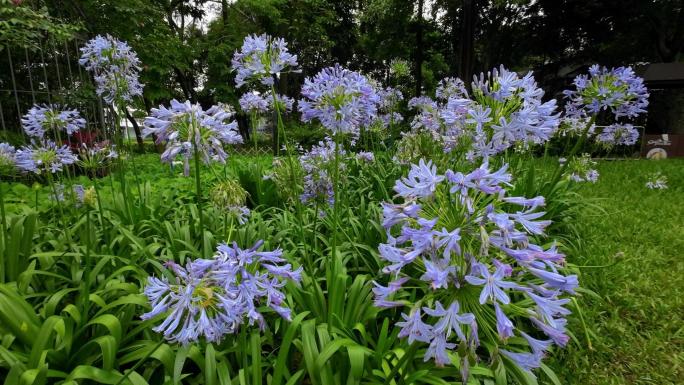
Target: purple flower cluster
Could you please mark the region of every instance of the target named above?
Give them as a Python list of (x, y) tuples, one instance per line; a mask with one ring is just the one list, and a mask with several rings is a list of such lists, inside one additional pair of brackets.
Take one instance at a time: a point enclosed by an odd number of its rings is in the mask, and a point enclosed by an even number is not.
[(237, 131), (237, 122), (226, 122), (233, 116), (230, 112), (220, 106), (213, 106), (206, 111), (198, 104), (193, 104), (188, 101), (184, 103), (172, 99), (170, 108), (161, 106), (157, 109), (152, 109), (152, 114), (145, 119), (143, 136), (155, 135), (157, 143), (167, 143), (166, 149), (161, 156), (163, 162), (172, 163), (178, 156), (182, 156), (185, 164), (185, 174), (189, 175), (189, 159), (193, 158), (195, 150), (198, 153), (204, 163), (208, 164), (212, 161), (225, 162), (227, 155), (223, 148), (224, 144), (242, 143), (242, 138)]
[(40, 174), (44, 171), (54, 173), (61, 171), (65, 165), (69, 165), (76, 162), (77, 158), (66, 145), (60, 146), (50, 140), (45, 140), (41, 142), (33, 142), (31, 146), (25, 146), (15, 152), (16, 167), (25, 172), (31, 172), (36, 174)]
[(65, 130), (68, 136), (86, 127), (86, 121), (82, 118), (77, 110), (60, 109), (57, 105), (34, 105), (21, 120), (24, 130), (28, 136), (39, 140), (44, 138), (47, 131), (51, 131), (56, 134), (57, 131)]
[(189, 262), (183, 267), (173, 262), (168, 262), (167, 266), (176, 277), (171, 281), (164, 276), (160, 278), (150, 277), (144, 291), (153, 309), (140, 317), (145, 320), (165, 315), (162, 322), (152, 330), (163, 334), (168, 341), (186, 344), (196, 341), (203, 337), (209, 342), (220, 342), (225, 335), (235, 333), (246, 321), (250, 325), (258, 324), (263, 331), (266, 324), (263, 316), (259, 310), (259, 306), (267, 306), (285, 319), (291, 320), (291, 312), (285, 303), (285, 294), (281, 291), (289, 279), (298, 283), (301, 279), (301, 268), (293, 270), (292, 265), (285, 260), (280, 249), (272, 251), (258, 251), (264, 241), (260, 241), (248, 249), (241, 249), (236, 245), (220, 244), (212, 259), (197, 259)]
[(596, 183), (599, 177), (599, 172), (595, 168), (597, 164), (596, 162), (592, 160), (589, 154), (582, 154), (581, 156), (572, 158), (568, 164), (568, 178), (575, 182), (585, 182)]
[(244, 113), (251, 114), (259, 114), (268, 112), (269, 108), (269, 99), (253, 92), (247, 92), (241, 96), (239, 100), (239, 104)]
[(646, 111), (649, 95), (642, 78), (638, 77), (630, 67), (617, 67), (609, 70), (605, 67), (594, 65), (589, 68), (589, 75), (579, 75), (574, 80), (575, 90), (565, 90), (564, 95), (567, 100), (566, 111), (567, 115), (576, 117), (595, 116), (601, 111), (609, 111), (617, 118), (623, 117), (634, 118)]
[[(333, 178), (335, 163), (335, 153), (337, 146), (333, 140), (329, 137), (317, 145), (312, 147), (311, 150), (300, 156), (299, 160), (304, 174), (303, 192), (299, 199), (304, 203), (320, 204), (333, 206), (335, 199), (334, 195)], [(346, 155), (345, 150), (340, 147), (338, 156), (342, 160)], [(342, 170), (345, 166), (341, 160), (339, 166)]]
[(639, 137), (639, 131), (631, 124), (625, 124), (617, 123), (604, 127), (601, 133), (597, 135), (596, 140), (600, 143), (608, 146), (625, 145), (630, 146), (636, 144)]
[(448, 77), (439, 81), (435, 93), (436, 98), (442, 100), (447, 101), (452, 98), (462, 99), (464, 98), (468, 98), (468, 93), (465, 87), (465, 83), (459, 78), (454, 78)]
[(99, 35), (92, 39), (81, 49), (82, 55), (79, 61), (88, 71), (92, 72), (97, 86), (96, 92), (108, 103), (120, 103), (126, 101), (131, 101), (134, 96), (142, 95), (143, 87), (139, 80), (140, 62), (136, 54), (127, 43), (119, 40), (109, 35), (103, 36)]
[(305, 83), (301, 91), (303, 98), (298, 104), (299, 110), (302, 114), (302, 120), (307, 123), (317, 118), (322, 125), (334, 134), (341, 133), (350, 133), (358, 137), (360, 127), (370, 125), (377, 115), (377, 108), (380, 98), (367, 78), (356, 72), (337, 66), (325, 68), (314, 77), (305, 79)]
[(0, 143), (0, 175), (4, 175), (9, 173), (13, 171), (16, 165), (16, 148), (6, 143)]
[(78, 165), (84, 169), (92, 172), (107, 167), (112, 162), (119, 157), (119, 155), (115, 148), (115, 146), (110, 144), (108, 140), (96, 143), (90, 147), (83, 143), (78, 154)]
[(667, 181), (668, 183), (667, 177), (660, 172), (656, 172), (649, 175), (645, 186), (650, 189), (655, 190), (662, 190), (668, 188)]
[(476, 103), (468, 108), (466, 122), (472, 133), (473, 140), (474, 156), (486, 159), (490, 156), (500, 152), (514, 145), (527, 146), (531, 144), (538, 144), (548, 141), (558, 128), (560, 122), (555, 99), (543, 103), (542, 99), (544, 92), (538, 86), (531, 72), (521, 78), (514, 72), (507, 70), (502, 66), (498, 69), (494, 69), (486, 74), (481, 74), (472, 84), (472, 98)]
[[(543, 197), (528, 198), (507, 195), (505, 190), (512, 180), (506, 165), (492, 172), (486, 163), (469, 173), (448, 170), (442, 175), (432, 163), (421, 160), (418, 165), (413, 165), (407, 178), (396, 181), (395, 190), (404, 203), (383, 203), (383, 226), (387, 232), (388, 241), (379, 246), (380, 257), (388, 264), (382, 270), (391, 277), (387, 287), (375, 283), (375, 305), (381, 308), (409, 306), (409, 313), (403, 313), (399, 336), (408, 338), (409, 344), (418, 341), (428, 344), (424, 359), (433, 359), (439, 367), (450, 363), (449, 351), (455, 353), (457, 345), (461, 347), (463, 382), (468, 380), (468, 363), (478, 359), (480, 354), (496, 357), (498, 352), (526, 371), (539, 367), (545, 351), (553, 344), (563, 346), (570, 340), (565, 331), (566, 316), (571, 312), (564, 307), (569, 301), (566, 294), (573, 295), (578, 285), (577, 275), (563, 275), (564, 257), (554, 246), (546, 248), (535, 244), (536, 239), (543, 236), (551, 221), (543, 219), (545, 212), (537, 210), (546, 203)], [(404, 284), (417, 289), (414, 303), (402, 289)], [(536, 339), (531, 335), (546, 335), (547, 340)], [(507, 344), (512, 337), (520, 337), (516, 343)]]
[(403, 116), (396, 111), (400, 103), (404, 97), (400, 90), (390, 87), (378, 90), (377, 93), (379, 97), (379, 102), (377, 107), (378, 111), (378, 115), (377, 119), (383, 127), (388, 127), (403, 121)]
[(297, 71), (297, 56), (289, 53), (285, 40), (281, 38), (274, 38), (266, 34), (261, 35), (250, 35), (245, 38), (242, 47), (240, 51), (236, 51), (232, 60), (232, 64), (233, 70), (237, 72), (235, 80), (237, 87), (241, 87), (245, 84), (250, 82), (259, 83), (269, 86), (273, 84), (273, 77), (285, 71)]

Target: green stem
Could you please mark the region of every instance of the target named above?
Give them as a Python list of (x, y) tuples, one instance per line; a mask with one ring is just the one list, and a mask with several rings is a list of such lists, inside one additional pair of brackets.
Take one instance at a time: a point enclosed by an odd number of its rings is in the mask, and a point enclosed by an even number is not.
[(163, 338), (162, 340), (161, 340), (157, 343), (153, 349), (152, 349), (143, 357), (130, 369), (113, 385), (119, 385), (123, 383), (128, 377), (131, 373), (135, 371), (139, 366), (156, 352), (156, 351), (164, 342)]
[(196, 202), (198, 210), (199, 219), (199, 223), (200, 243), (201, 241), (200, 249), (203, 255), (207, 254), (204, 246), (204, 222), (202, 206), (202, 192), (201, 183), (199, 150), (196, 143), (193, 141), (194, 160), (195, 166)]
[(86, 244), (85, 263), (84, 275), (82, 279), (84, 283), (83, 291), (82, 296), (84, 303), (84, 309), (83, 313), (84, 317), (84, 322), (88, 320), (89, 306), (89, 302), (90, 276), (91, 265), (90, 256), (90, 239), (91, 231), (90, 212), (90, 208), (86, 206), (86, 235), (85, 240)]
[(48, 182), (52, 188), (55, 200), (60, 214), (60, 218), (64, 231), (66, 238), (70, 246), (72, 244), (70, 235), (65, 218), (61, 200), (59, 199), (59, 195), (57, 190), (56, 185), (52, 177), (52, 173), (48, 170), (45, 171), (47, 176)]
[[(386, 378), (386, 383), (390, 383), (392, 380), (408, 361), (412, 360), (418, 348), (418, 344), (414, 343), (409, 346), (408, 351), (401, 358), (397, 363), (397, 365), (393, 367), (391, 372)], [(403, 375), (402, 378), (403, 380)]]

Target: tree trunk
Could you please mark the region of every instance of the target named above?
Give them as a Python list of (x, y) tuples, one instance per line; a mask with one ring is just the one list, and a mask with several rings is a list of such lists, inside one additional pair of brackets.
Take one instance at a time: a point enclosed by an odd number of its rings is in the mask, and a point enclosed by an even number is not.
[(136, 139), (139, 149), (140, 153), (144, 153), (144, 145), (140, 127), (139, 126), (137, 122), (127, 109), (124, 109), (126, 117), (131, 123), (133, 127), (135, 133)]
[(424, 0), (419, 0), (418, 2), (416, 34), (416, 46), (415, 69), (416, 84), (415, 93), (415, 97), (420, 97), (422, 92), (422, 88), (423, 78), (422, 74), (423, 52), (423, 10)]
[(221, 12), (223, 25), (226, 26), (228, 23), (228, 4), (227, 0), (221, 0)]
[(465, 83), (468, 88), (472, 80), (473, 73), (474, 53), (475, 27), (477, 12), (476, 0), (463, 0), (462, 15), (460, 57), (459, 76)]

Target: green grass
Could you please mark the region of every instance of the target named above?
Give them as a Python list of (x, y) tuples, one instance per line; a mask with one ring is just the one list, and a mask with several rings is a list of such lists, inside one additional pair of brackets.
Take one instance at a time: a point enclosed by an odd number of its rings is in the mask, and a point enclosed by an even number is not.
[[(581, 285), (597, 293), (602, 299), (584, 295), (580, 302), (584, 318), (589, 328), (591, 348), (577, 316), (571, 326), (578, 340), (563, 351), (557, 352), (552, 362), (563, 384), (684, 384), (684, 160), (650, 161), (642, 160), (626, 161), (602, 162), (599, 166), (601, 177), (597, 184), (583, 186), (580, 192), (590, 205), (582, 209), (579, 216), (582, 232), (583, 252), (570, 261), (582, 267)], [(661, 171), (669, 178), (669, 190), (654, 191), (645, 188), (646, 176), (653, 171)], [(603, 209), (598, 211), (592, 204), (596, 204)]]

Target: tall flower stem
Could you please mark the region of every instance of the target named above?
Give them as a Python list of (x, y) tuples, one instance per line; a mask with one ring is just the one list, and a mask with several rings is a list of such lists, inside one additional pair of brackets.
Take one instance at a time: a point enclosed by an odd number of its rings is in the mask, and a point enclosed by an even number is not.
[[(137, 171), (133, 173), (136, 183), (138, 192), (139, 200), (139, 204), (143, 205), (142, 204), (143, 200), (141, 186), (137, 170), (138, 170), (136, 163), (135, 156), (131, 150), (131, 160), (133, 167)], [(126, 106), (122, 104), (119, 108), (124, 111), (124, 118), (126, 134), (129, 144), (131, 140), (130, 137), (127, 114), (125, 110)]]
[(83, 314), (86, 320), (88, 319), (89, 307), (89, 291), (91, 282), (90, 281), (91, 262), (90, 259), (91, 231), (90, 208), (86, 206), (86, 233), (85, 242), (86, 246), (84, 266), (85, 265), (82, 281), (83, 285), (82, 293), (83, 303)]
[[(291, 170), (290, 174), (292, 179), (291, 182), (293, 187), (297, 185), (297, 182), (295, 172), (295, 168), (292, 151), (288, 141), (287, 140), (282, 119), (282, 114), (280, 110), (280, 104), (277, 98), (275, 86), (277, 79), (274, 75), (274, 82), (271, 86), (271, 93), (274, 107), (277, 117), (277, 124), (278, 138), (282, 138), (285, 145), (289, 169)], [(305, 252), (307, 248), (308, 248), (305, 241), (302, 207), (300, 200), (296, 198), (296, 208), (299, 225), (300, 240), (304, 241)]]
[(47, 179), (52, 189), (57, 206), (60, 214), (60, 218), (64, 231), (67, 241), (71, 245), (72, 243), (71, 236), (65, 219), (64, 212), (57, 188), (50, 171), (46, 171)]
[(196, 198), (196, 203), (198, 210), (199, 219), (199, 223), (200, 243), (201, 241), (200, 250), (202, 251), (202, 255), (206, 254), (204, 238), (204, 222), (202, 204), (202, 194), (200, 169), (200, 156), (198, 147), (195, 141), (193, 141), (193, 146), (195, 170)]
[(95, 191), (97, 201), (99, 217), (101, 230), (102, 230), (105, 243), (107, 245), (109, 244), (108, 239), (108, 234), (105, 225), (104, 218), (104, 214), (101, 197), (98, 185), (98, 181), (96, 178), (95, 172), (93, 172), (92, 180)]
[[(252, 135), (254, 150), (254, 156), (258, 159), (259, 155), (258, 150), (257, 127), (258, 123), (257, 116), (257, 112), (252, 112), (251, 115), (250, 120), (252, 131)], [(256, 161), (255, 164), (258, 177), (256, 181), (256, 191), (257, 195), (255, 203), (255, 206), (261, 198), (261, 188), (262, 184), (261, 173), (261, 165), (259, 161)]]

